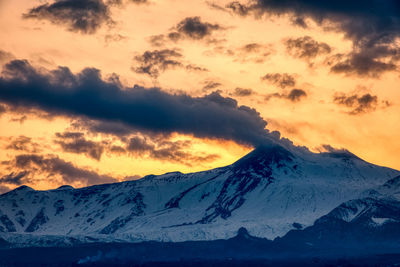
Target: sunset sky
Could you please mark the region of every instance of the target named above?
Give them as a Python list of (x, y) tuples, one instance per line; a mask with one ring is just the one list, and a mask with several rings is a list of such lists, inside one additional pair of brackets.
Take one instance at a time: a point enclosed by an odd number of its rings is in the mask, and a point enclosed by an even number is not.
[(399, 74), (400, 54), (400, 6), (396, 0), (379, 1), (253, 0), (249, 1), (105, 0), (0, 0), (0, 193), (25, 184), (37, 189), (51, 189), (66, 184), (79, 187), (95, 184), (137, 179), (149, 174), (160, 174), (173, 171), (194, 172), (231, 164), (261, 143), (264, 137), (287, 139), (314, 152), (345, 149), (372, 163), (400, 169), (400, 78)]

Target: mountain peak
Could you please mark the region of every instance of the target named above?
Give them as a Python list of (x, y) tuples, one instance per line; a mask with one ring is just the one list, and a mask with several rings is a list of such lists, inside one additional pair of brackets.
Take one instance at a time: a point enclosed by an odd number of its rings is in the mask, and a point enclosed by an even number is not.
[(72, 190), (75, 188), (70, 185), (63, 185), (54, 190)]
[(34, 189), (28, 186), (24, 185), (23, 185), (21, 186), (20, 186), (10, 191), (3, 194), (3, 195), (14, 194), (18, 193), (19, 192), (24, 192), (35, 191)]
[(28, 191), (35, 191), (34, 189), (26, 185), (21, 185), (23, 186), (18, 187), (11, 191), (11, 192), (15, 191), (13, 192)]
[(248, 154), (233, 164), (236, 169), (240, 169), (252, 167), (253, 169), (257, 169), (264, 168), (272, 164), (276, 164), (277, 166), (281, 166), (283, 162), (289, 162), (293, 160), (294, 156), (290, 151), (281, 146), (273, 144), (275, 145), (263, 145), (258, 147)]
[(247, 229), (244, 227), (240, 227), (238, 231), (237, 236), (245, 237), (246, 238), (250, 236)]

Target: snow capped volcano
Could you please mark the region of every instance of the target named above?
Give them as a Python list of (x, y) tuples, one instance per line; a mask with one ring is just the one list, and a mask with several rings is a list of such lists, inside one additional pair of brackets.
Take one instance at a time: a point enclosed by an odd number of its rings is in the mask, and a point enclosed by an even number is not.
[[(56, 237), (97, 240), (127, 241), (132, 242), (147, 240), (173, 241), (225, 239), (235, 236), (239, 227), (245, 227), (252, 236), (263, 237), (270, 239), (285, 235), (288, 231), (309, 226), (344, 202), (358, 198), (368, 190), (374, 188), (383, 195), (389, 185), (380, 186), (400, 173), (395, 170), (370, 164), (349, 153), (313, 153), (301, 148), (273, 145), (259, 147), (232, 165), (203, 172), (184, 174), (177, 172), (157, 176), (151, 175), (135, 181), (99, 185), (77, 189), (65, 185), (55, 190), (37, 191), (25, 186), (19, 188), (0, 196), (0, 235), (11, 241), (33, 240), (51, 236)], [(395, 187), (396, 182), (389, 182), (391, 186)]]

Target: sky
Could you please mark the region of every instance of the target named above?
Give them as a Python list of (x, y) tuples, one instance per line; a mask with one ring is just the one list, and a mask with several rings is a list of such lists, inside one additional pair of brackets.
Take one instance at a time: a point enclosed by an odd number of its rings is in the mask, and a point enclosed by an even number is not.
[(345, 149), (374, 164), (400, 169), (400, 89), (399, 65), (400, 57), (400, 4), (395, 0), (378, 1), (254, 0), (247, 1), (107, 0), (0, 0), (0, 192), (5, 192), (24, 184), (39, 190), (51, 189), (67, 184), (77, 187), (136, 179), (151, 174), (160, 174), (173, 171), (194, 172), (229, 165), (268, 140), (281, 140), (319, 152)]

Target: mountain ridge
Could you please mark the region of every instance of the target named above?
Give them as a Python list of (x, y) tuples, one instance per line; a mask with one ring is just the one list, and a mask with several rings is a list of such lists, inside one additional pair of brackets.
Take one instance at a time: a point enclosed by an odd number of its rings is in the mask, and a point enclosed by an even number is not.
[(181, 241), (226, 239), (235, 236), (239, 227), (245, 227), (252, 236), (272, 239), (283, 236), (291, 230), (306, 228), (344, 202), (358, 198), (367, 191), (373, 188), (379, 188), (389, 180), (400, 175), (399, 171), (370, 164), (349, 153), (312, 153), (300, 148), (289, 149), (280, 145), (259, 147), (231, 165), (201, 172), (184, 174), (179, 172), (146, 176), (138, 180), (99, 185), (75, 189), (69, 186), (63, 186), (53, 190), (37, 191), (24, 185), (0, 196), (0, 236), (6, 236), (7, 241), (22, 242), (26, 239), (39, 239), (45, 236), (57, 236), (85, 240), (92, 238), (96, 240), (135, 242), (150, 240), (161, 241)]

